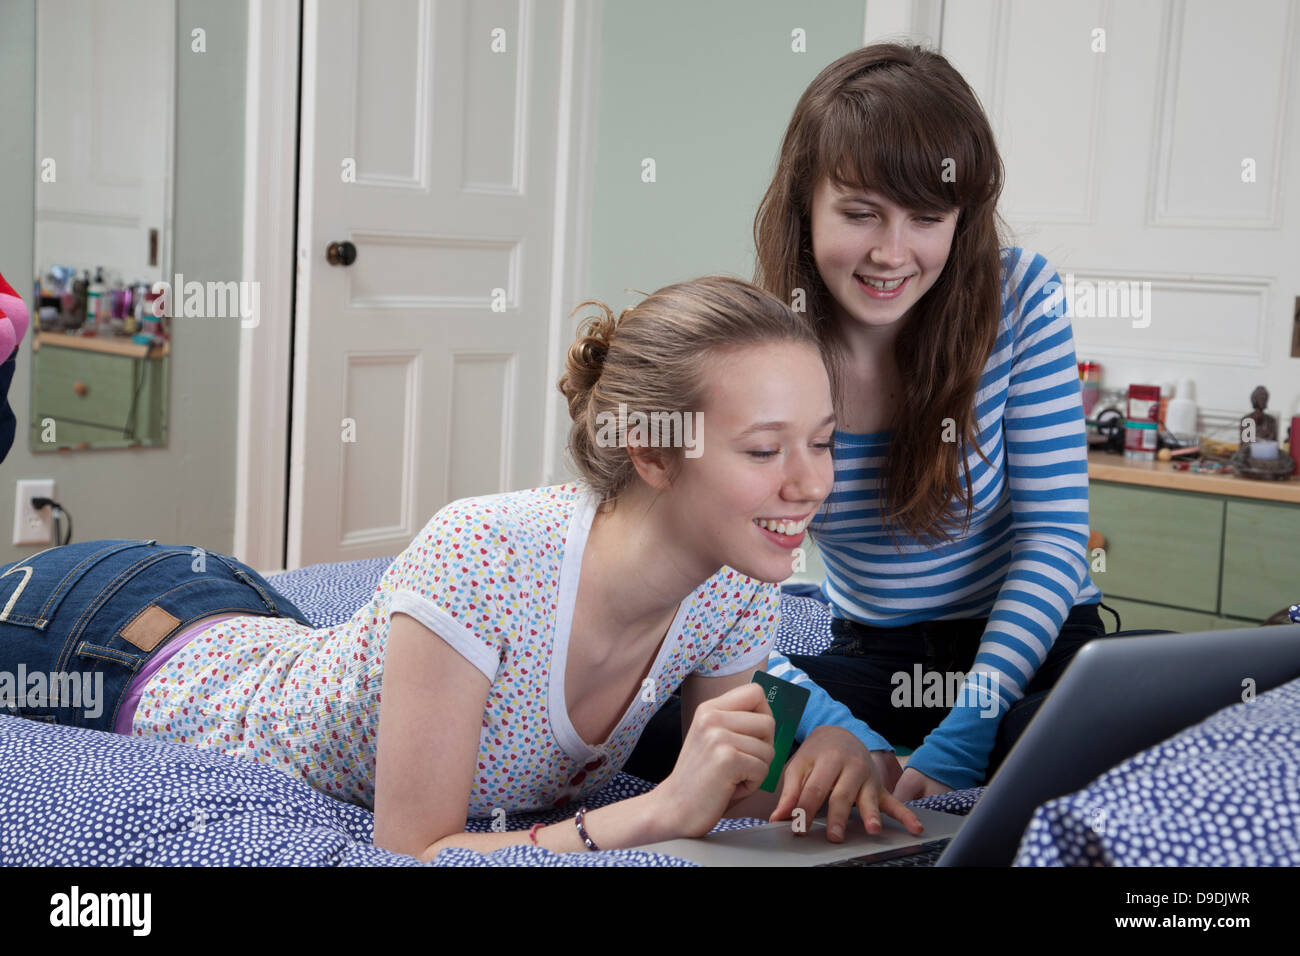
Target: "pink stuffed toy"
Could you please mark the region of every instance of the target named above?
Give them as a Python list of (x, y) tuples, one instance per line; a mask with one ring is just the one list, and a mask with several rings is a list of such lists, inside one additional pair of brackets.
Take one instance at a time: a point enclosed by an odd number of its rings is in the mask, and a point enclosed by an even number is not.
[(28, 324), (28, 310), (26, 304), (0, 274), (0, 363), (7, 361), (25, 334)]
[(23, 301), (0, 275), (0, 461), (3, 461), (12, 445), (16, 431), (16, 419), (8, 399), (8, 393), (16, 368), (17, 345), (22, 340), (28, 325), (28, 309)]

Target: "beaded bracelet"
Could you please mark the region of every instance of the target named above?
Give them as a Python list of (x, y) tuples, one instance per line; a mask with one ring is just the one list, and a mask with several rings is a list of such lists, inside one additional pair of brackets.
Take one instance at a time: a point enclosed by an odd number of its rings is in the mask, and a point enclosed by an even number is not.
[(575, 826), (580, 837), (589, 851), (598, 851), (599, 849), (594, 842), (589, 836), (582, 821), (587, 810), (586, 806), (581, 806), (575, 815)]

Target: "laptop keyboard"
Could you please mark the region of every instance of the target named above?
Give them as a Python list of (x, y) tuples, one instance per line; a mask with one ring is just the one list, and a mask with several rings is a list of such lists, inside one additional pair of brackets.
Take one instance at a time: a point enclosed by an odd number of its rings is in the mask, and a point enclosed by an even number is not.
[(850, 859), (819, 865), (841, 867), (874, 866), (895, 867), (934, 866), (949, 843), (951, 838), (944, 838), (919, 845), (899, 848), (893, 851), (874, 852), (867, 856)]

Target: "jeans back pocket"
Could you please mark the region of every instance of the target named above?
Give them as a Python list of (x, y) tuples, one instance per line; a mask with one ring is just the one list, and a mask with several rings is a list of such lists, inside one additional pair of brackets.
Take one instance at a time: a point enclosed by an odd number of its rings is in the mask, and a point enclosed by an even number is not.
[(63, 602), (82, 579), (104, 561), (127, 549), (155, 544), (153, 540), (127, 539), (113, 539), (78, 543), (52, 548), (0, 568), (0, 622), (45, 631)]

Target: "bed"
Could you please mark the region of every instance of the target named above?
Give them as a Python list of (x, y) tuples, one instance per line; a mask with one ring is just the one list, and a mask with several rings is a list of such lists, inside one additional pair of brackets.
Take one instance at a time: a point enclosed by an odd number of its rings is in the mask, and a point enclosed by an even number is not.
[(1015, 866), (1300, 866), (1300, 680), (1295, 680), (1225, 709), (1112, 768), (1078, 792), (1048, 802), (1037, 809), (1021, 841)]
[[(687, 866), (686, 861), (633, 849), (562, 855), (527, 844), (486, 853), (462, 849), (444, 850), (431, 865), (372, 845), (372, 815), (367, 809), (335, 800), (276, 768), (215, 752), (76, 728), (50, 725), (0, 714), (0, 865), (79, 865), (544, 866)], [(270, 576), (270, 580), (319, 627), (343, 622), (368, 599), (390, 561), (383, 558), (316, 566)], [(815, 653), (829, 643), (829, 618), (823, 604), (791, 593), (783, 601), (782, 648), (788, 652)], [(594, 808), (648, 791), (653, 785), (625, 773), (584, 802)], [(505, 827), (512, 830), (569, 819), (566, 810), (508, 816)], [(973, 805), (975, 794), (947, 795), (937, 804), (963, 814)], [(467, 831), (489, 831), (491, 819), (469, 820)], [(718, 829), (750, 826), (758, 820), (723, 820)]]
[[(623, 866), (685, 866), (687, 861), (637, 850), (560, 854), (524, 844), (487, 853), (448, 849), (429, 864), (373, 846), (371, 812), (331, 798), (276, 768), (219, 753), (0, 715), (0, 865)], [(1081, 792), (1040, 806), (1021, 844), (1016, 865), (1300, 863), (1300, 684), (1299, 680), (1224, 711), (1116, 767)], [(368, 599), (389, 561), (375, 559), (309, 567), (270, 578), (319, 627), (341, 622)], [(819, 653), (829, 642), (829, 611), (814, 598), (792, 592), (784, 594), (778, 648), (786, 653)], [(594, 808), (647, 791), (653, 785), (625, 773), (584, 802)], [(960, 814), (968, 813), (983, 791), (976, 788), (919, 801), (917, 805)], [(566, 810), (508, 816), (505, 827), (514, 830), (570, 818)], [(762, 821), (722, 820), (717, 829), (736, 829)], [(467, 831), (486, 832), (491, 820), (469, 820)]]

